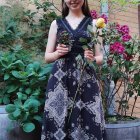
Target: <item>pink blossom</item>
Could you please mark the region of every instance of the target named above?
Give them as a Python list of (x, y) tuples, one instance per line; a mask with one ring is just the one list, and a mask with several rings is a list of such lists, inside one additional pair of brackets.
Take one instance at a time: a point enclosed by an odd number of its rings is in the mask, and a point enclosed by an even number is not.
[(108, 18), (107, 15), (103, 14), (99, 17), (104, 18), (106, 24), (108, 22)]
[(129, 27), (126, 25), (124, 25), (120, 27), (118, 31), (124, 35), (125, 34), (129, 34)]
[(129, 60), (133, 58), (134, 57), (126, 52), (123, 53), (123, 58), (128, 61), (131, 61)]
[(116, 23), (116, 28), (119, 32), (121, 26), (120, 25), (119, 23)]
[(110, 52), (112, 53), (123, 54), (125, 49), (123, 45), (119, 42), (116, 42), (110, 46)]
[(122, 40), (125, 42), (129, 41), (131, 38), (132, 37), (128, 34), (126, 34), (122, 36)]
[(93, 19), (97, 19), (98, 17), (98, 15), (96, 11), (95, 10), (91, 10), (90, 14), (91, 12), (91, 16)]

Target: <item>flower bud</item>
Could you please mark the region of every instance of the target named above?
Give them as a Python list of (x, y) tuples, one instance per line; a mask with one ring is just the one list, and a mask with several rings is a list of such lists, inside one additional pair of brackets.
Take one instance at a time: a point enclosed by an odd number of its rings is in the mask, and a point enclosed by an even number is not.
[(97, 19), (96, 23), (96, 27), (99, 28), (103, 28), (107, 25), (105, 23), (105, 19), (104, 18), (101, 18)]

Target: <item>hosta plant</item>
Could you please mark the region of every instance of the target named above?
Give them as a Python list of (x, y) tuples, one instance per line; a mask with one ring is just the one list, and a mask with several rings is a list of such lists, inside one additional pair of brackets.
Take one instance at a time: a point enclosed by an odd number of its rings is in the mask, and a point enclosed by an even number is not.
[(34, 130), (35, 126), (34, 122), (37, 121), (41, 121), (42, 117), (43, 109), (45, 98), (45, 86), (47, 83), (48, 77), (51, 69), (51, 65), (45, 64), (40, 63), (42, 62), (33, 61), (29, 60), (29, 59), (22, 56), (23, 50), (18, 47), (16, 48), (19, 48), (12, 51), (2, 53), (0, 58), (0, 62), (1, 76), (3, 79), (2, 83), (3, 82), (5, 86), (1, 89), (2, 91), (0, 95), (0, 104), (6, 104), (6, 110), (10, 119), (18, 121), (20, 125), (23, 129), (26, 132), (30, 132)]

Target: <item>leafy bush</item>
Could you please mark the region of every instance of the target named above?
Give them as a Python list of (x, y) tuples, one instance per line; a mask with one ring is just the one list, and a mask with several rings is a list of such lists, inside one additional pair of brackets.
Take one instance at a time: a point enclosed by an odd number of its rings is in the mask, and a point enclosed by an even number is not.
[(40, 3), (38, 2), (34, 2), (37, 11), (33, 12), (27, 9), (20, 0), (17, 2), (10, 1), (10, 6), (0, 6), (0, 91), (1, 89), (0, 98), (0, 104), (6, 105), (6, 111), (8, 112), (10, 120), (15, 120), (19, 122), (25, 132), (30, 132), (35, 129), (35, 125), (34, 121), (41, 121), (42, 117), (43, 110), (45, 98), (45, 85), (47, 84), (48, 78), (53, 64), (44, 64), (42, 61), (44, 55), (45, 49), (47, 42), (47, 38), (50, 25), (52, 21), (58, 17), (52, 8), (52, 4), (49, 2), (44, 2)]
[(33, 3), (35, 4), (36, 11), (34, 12), (30, 11), (32, 10), (25, 9), (24, 4), (23, 6), (22, 2), (17, 2), (19, 3), (14, 3), (10, 6), (9, 7), (5, 6), (0, 6), (0, 46), (6, 49), (16, 44), (22, 44), (23, 47), (34, 51), (35, 53), (39, 53), (43, 52), (44, 53), (47, 42), (47, 38), (50, 25), (52, 21), (58, 17), (52, 8), (52, 4), (49, 2), (45, 2), (41, 3), (37, 2)]
[(6, 52), (1, 53), (0, 60), (1, 77), (3, 77), (3, 81), (5, 85), (1, 90), (0, 99), (0, 104), (7, 104), (6, 111), (8, 112), (10, 120), (14, 120), (18, 121), (23, 128), (25, 132), (29, 132), (33, 130), (35, 126), (33, 122), (34, 120), (41, 121), (41, 120), (45, 98), (45, 86), (47, 82), (51, 68), (51, 64), (43, 64), (40, 62), (35, 61), (31, 59), (29, 59), (29, 56), (25, 55), (26, 51), (25, 53), (20, 46), (16, 46), (13, 50)]
[[(97, 71), (99, 77), (98, 78), (100, 82), (101, 87), (103, 94), (102, 93), (104, 103), (105, 115), (107, 119), (110, 114), (109, 111), (110, 106), (112, 106), (112, 102), (116, 101), (116, 106), (119, 108), (114, 108), (114, 110), (113, 114), (117, 114), (116, 115), (117, 120), (118, 118), (125, 119), (128, 114), (129, 111), (130, 113), (131, 118), (132, 117), (136, 103), (137, 100), (140, 95), (140, 41), (138, 37), (136, 36), (131, 36), (129, 31), (129, 27), (126, 25), (121, 25), (117, 23), (112, 22), (108, 22), (108, 23), (105, 28), (102, 29), (102, 33), (98, 34), (97, 30), (93, 32), (93, 27), (89, 28), (89, 29), (92, 34), (93, 42), (97, 42), (96, 39), (96, 31), (99, 36), (101, 36), (103, 40), (103, 44), (104, 60), (102, 67), (96, 67)], [(93, 18), (93, 19), (97, 19), (98, 15), (96, 11), (92, 9), (91, 14)], [(102, 17), (106, 22), (106, 24), (108, 20), (106, 15), (102, 15), (99, 17)], [(113, 89), (110, 88), (111, 81), (112, 83), (113, 81), (114, 85)], [(133, 98), (134, 103), (130, 105), (130, 99)], [(115, 100), (115, 99), (118, 95), (118, 98)], [(130, 107), (132, 108), (130, 111)]]
[[(129, 111), (132, 117), (135, 106), (135, 104), (137, 100), (140, 95), (140, 64), (139, 60), (140, 56), (140, 42), (139, 38), (135, 36), (131, 37), (129, 34), (129, 27), (126, 25), (120, 25), (117, 23), (109, 23), (107, 27), (103, 30), (103, 34), (102, 34), (104, 41), (104, 50), (106, 58), (104, 59), (105, 61), (103, 67), (101, 68), (102, 74), (101, 79), (110, 81), (113, 80), (115, 84), (115, 86), (113, 90), (111, 95), (109, 95), (109, 91), (108, 90), (108, 94), (104, 96), (105, 98), (106, 104), (111, 105), (113, 98), (117, 95), (119, 96), (116, 102), (118, 105), (117, 114), (121, 116), (121, 118), (125, 118), (128, 114)], [(130, 104), (130, 99), (133, 98), (134, 102), (133, 104)], [(131, 111), (129, 110), (131, 105), (132, 108)], [(120, 88), (122, 88), (122, 90), (120, 93)]]

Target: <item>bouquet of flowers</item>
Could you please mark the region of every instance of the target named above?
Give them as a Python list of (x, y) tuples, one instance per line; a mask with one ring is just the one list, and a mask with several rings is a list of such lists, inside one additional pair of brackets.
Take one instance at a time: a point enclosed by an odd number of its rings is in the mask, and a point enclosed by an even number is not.
[(71, 46), (72, 48), (73, 42), (75, 40), (73, 40), (71, 35), (65, 30), (61, 31), (63, 32), (58, 36), (58, 39), (57, 43), (61, 44), (65, 44), (67, 48), (68, 46), (69, 50), (70, 52), (71, 50)]

